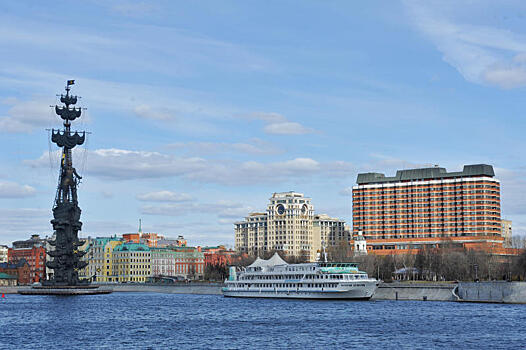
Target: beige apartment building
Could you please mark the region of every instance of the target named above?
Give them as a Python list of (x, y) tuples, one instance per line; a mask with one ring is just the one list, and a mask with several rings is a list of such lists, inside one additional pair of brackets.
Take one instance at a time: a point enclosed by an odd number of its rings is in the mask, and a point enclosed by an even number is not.
[(512, 246), (512, 221), (510, 220), (502, 219), (501, 222), (501, 234), (504, 239), (504, 247), (508, 247), (508, 248)]
[(124, 243), (122, 239), (115, 236), (111, 237), (100, 237), (94, 238), (88, 237), (83, 246), (78, 248), (87, 252), (81, 259), (89, 263), (87, 266), (79, 271), (79, 277), (91, 279), (94, 282), (116, 282), (115, 273), (113, 270), (113, 253), (116, 247)]
[(113, 251), (113, 270), (115, 281), (122, 283), (133, 282), (139, 282), (144, 283), (151, 277), (151, 250), (147, 245), (139, 243), (125, 243), (115, 247)]
[(8, 262), (8, 247), (4, 245), (0, 245), (0, 263)]
[(322, 237), (326, 245), (336, 241), (341, 237), (345, 237), (344, 229), (345, 225), (344, 221), (324, 215), (315, 215), (311, 198), (306, 197), (301, 193), (290, 191), (291, 192), (274, 193), (270, 199), (265, 213), (251, 213), (242, 221), (234, 223), (235, 231), (235, 247), (237, 251), (260, 256), (267, 252), (278, 250), (292, 256), (303, 257), (310, 261), (315, 261), (317, 252), (321, 249)]
[(325, 214), (315, 214), (313, 224), (314, 235), (320, 237), (321, 243), (328, 247), (336, 246), (343, 242), (344, 243), (348, 244), (350, 240), (350, 232), (349, 227), (345, 225), (345, 221), (340, 219), (331, 217)]

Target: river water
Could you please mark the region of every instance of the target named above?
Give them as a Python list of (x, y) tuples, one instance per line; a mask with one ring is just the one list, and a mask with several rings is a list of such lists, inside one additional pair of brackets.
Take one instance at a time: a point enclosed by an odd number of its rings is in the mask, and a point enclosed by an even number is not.
[(526, 346), (526, 305), (480, 304), (444, 302), (400, 301), (372, 301), (368, 302), (254, 299), (223, 298), (217, 295), (197, 295), (142, 293), (114, 293), (110, 295), (64, 297), (8, 295), (0, 300), (0, 348), (5, 349), (240, 349), (316, 349), (396, 348), (417, 349), (441, 348), (480, 349), (522, 348)]

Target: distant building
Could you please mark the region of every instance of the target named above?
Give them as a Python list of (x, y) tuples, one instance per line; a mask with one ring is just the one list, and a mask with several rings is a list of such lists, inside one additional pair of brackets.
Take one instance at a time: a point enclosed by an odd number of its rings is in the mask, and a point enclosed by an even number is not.
[(140, 234), (138, 233), (127, 233), (122, 235), (125, 242), (130, 243), (140, 243)]
[(180, 247), (178, 248), (174, 248), (175, 256), (175, 274), (178, 276), (182, 276), (187, 279), (202, 279), (204, 275), (204, 255), (200, 247)]
[(3, 263), (8, 261), (8, 246), (2, 245), (0, 245), (0, 263)]
[(151, 248), (151, 256), (152, 276), (155, 280), (159, 277), (175, 277), (187, 279), (202, 279), (204, 272), (204, 255), (199, 247), (174, 247), (156, 248)]
[(361, 231), (359, 231), (357, 235), (355, 237), (353, 241), (353, 252), (354, 256), (368, 255), (367, 254), (367, 243)]
[(125, 243), (116, 246), (113, 250), (113, 271), (114, 277), (119, 282), (139, 282), (144, 283), (151, 275), (151, 250), (147, 245), (138, 243)]
[(180, 234), (176, 240), (176, 245), (179, 246), (186, 247), (187, 245), (187, 240), (181, 235)]
[(54, 241), (56, 238), (56, 233), (52, 233), (54, 234), (49, 239), (46, 235), (45, 242), (45, 247), (44, 245), (47, 254), (46, 258), (45, 271), (45, 275), (47, 280), (51, 280), (54, 276), (54, 269), (52, 269), (47, 266), (47, 262), (50, 262), (54, 260), (54, 257), (50, 256), (49, 252), (54, 250), (54, 248), (50, 243), (50, 241)]
[(266, 213), (252, 213), (244, 221), (235, 223), (235, 233), (236, 251), (245, 252), (255, 255), (259, 255), (276, 250), (282, 251), (289, 255), (297, 257), (303, 257), (308, 260), (314, 260), (317, 252), (321, 245), (318, 237), (313, 237), (313, 225), (314, 209), (310, 198), (305, 197), (302, 193), (291, 192), (274, 193), (269, 200)]
[(160, 235), (156, 233), (144, 233), (142, 230), (142, 220), (139, 220), (139, 225), (137, 233), (129, 233), (123, 234), (123, 238), (125, 242), (132, 243), (139, 243), (144, 244), (151, 248), (152, 247), (159, 247), (158, 242), (165, 239), (164, 236)]
[(321, 242), (325, 244), (326, 247), (336, 246), (343, 243), (345, 244), (349, 244), (350, 238), (350, 233), (345, 231), (345, 221), (341, 220), (337, 218), (333, 218), (325, 214), (318, 214), (314, 215), (313, 224), (313, 237), (320, 237)]
[(8, 263), (17, 264), (22, 258), (29, 264), (30, 272), (30, 283), (39, 282), (46, 279), (46, 269), (45, 265), (46, 261), (46, 251), (45, 247), (46, 243), (44, 239), (41, 239), (39, 235), (32, 235), (30, 239), (22, 241), (17, 241), (13, 242), (13, 248), (8, 248)]
[(157, 247), (158, 245), (158, 241), (164, 239), (164, 237), (155, 233), (143, 233), (142, 235), (141, 233), (140, 243), (147, 245), (149, 247)]
[(349, 237), (345, 233), (345, 222), (339, 219), (333, 218), (323, 214), (315, 215), (311, 198), (306, 197), (301, 193), (291, 192), (274, 193), (270, 199), (265, 213), (258, 212), (250, 214), (242, 221), (234, 223), (235, 235), (235, 248), (237, 252), (260, 256), (271, 251), (281, 251), (290, 256), (305, 258), (308, 261), (314, 261), (321, 248), (322, 239), (328, 245), (336, 245), (342, 242), (349, 242)]
[(100, 237), (94, 238), (88, 237), (83, 246), (78, 248), (88, 252), (81, 258), (89, 264), (79, 272), (79, 277), (90, 279), (94, 282), (117, 282), (116, 274), (114, 270), (113, 259), (113, 252), (116, 247), (124, 243), (124, 240), (115, 236), (110, 237)]
[(176, 277), (175, 271), (176, 261), (175, 253), (172, 249), (168, 248), (151, 248), (151, 265), (152, 277), (160, 277), (164, 276), (169, 277)]
[(438, 167), (406, 170), (399, 170), (393, 178), (379, 173), (360, 173), (357, 178), (357, 185), (353, 187), (353, 234), (357, 235), (360, 230), (366, 239), (368, 249), (375, 254), (396, 254), (410, 252), (415, 252), (424, 247), (437, 247), (445, 243), (469, 249), (471, 248), (497, 252), (503, 250), (501, 232), (500, 205), (500, 183), (494, 176), (493, 166), (482, 164), (478, 165), (465, 165), (462, 172), (448, 172), (443, 168)]
[(157, 243), (157, 247), (161, 248), (166, 247), (183, 247), (187, 246), (187, 240), (181, 235), (179, 235), (177, 239), (163, 238), (159, 239)]
[(501, 234), (504, 239), (504, 246), (507, 247), (511, 247), (512, 243), (512, 221), (503, 219), (501, 221)]
[(0, 286), (16, 286), (17, 284), (17, 276), (15, 275), (11, 275), (1, 272), (0, 273)]
[(268, 222), (267, 213), (258, 213), (252, 213), (247, 216), (244, 221), (234, 223), (235, 231), (235, 250), (239, 252), (243, 252), (258, 256), (261, 255), (265, 252), (271, 250), (268, 235)]
[(25, 259), (21, 259), (16, 263), (7, 263), (9, 262), (0, 263), (0, 273), (4, 273), (12, 276), (16, 276), (18, 286), (19, 285), (27, 285), (31, 283), (30, 273), (30, 267), (28, 263)]
[(209, 247), (205, 247), (202, 249), (204, 256), (204, 262), (205, 266), (226, 266), (231, 264), (233, 256), (237, 253), (233, 250), (226, 249), (225, 246), (219, 245), (221, 246)]

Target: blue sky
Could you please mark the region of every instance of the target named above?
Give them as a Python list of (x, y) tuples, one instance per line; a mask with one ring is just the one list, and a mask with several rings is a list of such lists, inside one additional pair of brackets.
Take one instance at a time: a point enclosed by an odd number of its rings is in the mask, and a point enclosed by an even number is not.
[(502, 216), (513, 220), (515, 233), (526, 233), (525, 127), (526, 45), (526, 4), (518, 1), (418, 1), (265, 1), (90, 1), (18, 2), (0, 4), (0, 181), (0, 243), (6, 244), (34, 233), (51, 234), (50, 215), (57, 179), (58, 157), (45, 129), (61, 125), (51, 110), (67, 79), (75, 79), (74, 93), (83, 96), (79, 103), (88, 109), (74, 127), (91, 131), (86, 147), (76, 150), (74, 162), (84, 179), (79, 191), (84, 237), (134, 232), (141, 217), (144, 230), (173, 237), (183, 233), (191, 244), (233, 244), (233, 222), (256, 210), (264, 210), (271, 193), (293, 190), (312, 196), (316, 211), (352, 221), (350, 191), (359, 172), (372, 171), (393, 175), (395, 170), (437, 164), (451, 171), (461, 170), (464, 164), (492, 163), (502, 187)]

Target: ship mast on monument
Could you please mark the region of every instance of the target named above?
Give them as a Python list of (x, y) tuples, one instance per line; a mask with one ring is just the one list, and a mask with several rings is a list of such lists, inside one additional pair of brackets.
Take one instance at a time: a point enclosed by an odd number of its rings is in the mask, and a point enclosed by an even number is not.
[(72, 163), (72, 149), (78, 145), (82, 145), (86, 137), (86, 132), (71, 132), (71, 122), (80, 117), (82, 110), (73, 106), (77, 103), (77, 96), (70, 95), (71, 86), (75, 80), (67, 80), (66, 94), (59, 97), (63, 106), (55, 106), (55, 113), (62, 118), (64, 129), (60, 130), (51, 129), (51, 141), (62, 149), (59, 179), (53, 209), (53, 219), (51, 223), (55, 232), (56, 239), (49, 242), (55, 249), (47, 253), (54, 259), (45, 265), (54, 270), (53, 277), (42, 284), (46, 286), (85, 286), (89, 284), (88, 280), (78, 278), (78, 271), (89, 264), (79, 259), (87, 252), (77, 249), (85, 242), (78, 239), (78, 232), (83, 227), (80, 220), (81, 210), (78, 205), (77, 188), (82, 178), (77, 172)]

